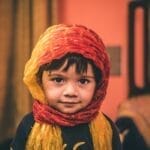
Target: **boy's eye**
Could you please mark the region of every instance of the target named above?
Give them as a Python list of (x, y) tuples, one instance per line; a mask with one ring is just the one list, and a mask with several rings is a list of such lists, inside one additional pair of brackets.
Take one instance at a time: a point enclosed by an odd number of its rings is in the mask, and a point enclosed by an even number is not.
[(84, 79), (80, 79), (79, 82), (81, 84), (88, 84), (90, 81), (88, 79), (82, 78)]
[(51, 81), (53, 81), (57, 83), (63, 83), (64, 81), (64, 79), (60, 77), (54, 77), (56, 78), (52, 78)]

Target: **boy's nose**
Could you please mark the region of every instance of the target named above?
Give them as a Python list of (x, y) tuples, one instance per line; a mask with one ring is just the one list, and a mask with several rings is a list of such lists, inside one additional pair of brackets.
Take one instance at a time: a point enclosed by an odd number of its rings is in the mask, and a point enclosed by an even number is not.
[(64, 91), (64, 96), (71, 97), (76, 97), (77, 95), (77, 88), (75, 84), (76, 83), (68, 83), (65, 88)]

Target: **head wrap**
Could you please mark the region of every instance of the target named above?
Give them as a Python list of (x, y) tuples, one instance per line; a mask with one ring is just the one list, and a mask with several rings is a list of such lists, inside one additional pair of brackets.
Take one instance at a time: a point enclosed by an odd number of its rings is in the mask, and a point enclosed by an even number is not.
[[(33, 149), (29, 147), (38, 144), (34, 147), (38, 148), (41, 141), (45, 142), (41, 145), (45, 145), (46, 140), (42, 140), (41, 138), (50, 139), (47, 144), (53, 143), (52, 141), (54, 140), (53, 136), (57, 136), (55, 143), (57, 143), (60, 147), (56, 149), (60, 149), (61, 145), (62, 145), (62, 141), (59, 127), (55, 126), (55, 127), (50, 124), (61, 125), (65, 125), (70, 126), (92, 121), (98, 114), (99, 108), (106, 94), (106, 89), (107, 89), (110, 67), (108, 55), (107, 55), (104, 44), (98, 35), (93, 31), (81, 25), (67, 25), (61, 24), (59, 25), (55, 25), (47, 29), (41, 36), (34, 49), (29, 60), (26, 64), (24, 73), (24, 77), (23, 79), (34, 99), (37, 100), (34, 104), (33, 108), (35, 121), (36, 121), (34, 127), (33, 127), (29, 138), (27, 144), (27, 148)], [(40, 66), (51, 62), (55, 59), (58, 59), (67, 54), (68, 53), (77, 53), (82, 55), (86, 58), (91, 59), (94, 63), (100, 70), (102, 74), (102, 78), (96, 90), (95, 95), (93, 99), (90, 104), (84, 110), (79, 113), (72, 115), (61, 114), (53, 109), (48, 107), (47, 102), (45, 98), (44, 93), (37, 80), (36, 74), (39, 70)], [(97, 118), (91, 125), (91, 131), (94, 138), (94, 143), (94, 147), (110, 147), (111, 131), (109, 123), (103, 119), (103, 123), (101, 125), (104, 131), (99, 131), (99, 124), (97, 127), (98, 120)], [(104, 145), (99, 144), (99, 140), (103, 141)], [(98, 118), (105, 118), (100, 114)], [(109, 133), (108, 135), (102, 134), (105, 132)], [(47, 130), (47, 134), (43, 133)], [(70, 118), (72, 122), (70, 124)], [(54, 116), (53, 118), (49, 116)], [(109, 146), (107, 145), (109, 142)]]
[(23, 79), (34, 99), (37, 99), (43, 103), (46, 103), (43, 91), (37, 82), (36, 75), (38, 71), (40, 66), (44, 64), (49, 63), (55, 59), (57, 59), (63, 56), (68, 53), (77, 53), (81, 54), (86, 58), (93, 60), (94, 64), (101, 70), (102, 74), (102, 79), (100, 87), (97, 91), (96, 96), (100, 101), (103, 100), (106, 93), (106, 90), (108, 82), (109, 72), (110, 68), (109, 61), (103, 42), (95, 32), (83, 26), (79, 25), (67, 25), (62, 24), (58, 25), (55, 25), (47, 29), (43, 35), (42, 34), (34, 49), (32, 53), (31, 57), (25, 66), (24, 77)]

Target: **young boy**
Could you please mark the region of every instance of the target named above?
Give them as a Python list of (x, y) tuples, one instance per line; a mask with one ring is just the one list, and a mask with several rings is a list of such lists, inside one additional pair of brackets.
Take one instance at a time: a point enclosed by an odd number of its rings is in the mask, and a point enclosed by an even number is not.
[(61, 24), (59, 25), (55, 25), (47, 29), (43, 35), (40, 38), (32, 53), (31, 57), (25, 66), (24, 81), (28, 88), (34, 99), (33, 112), (24, 117), (17, 130), (16, 135), (11, 145), (12, 150), (21, 150), (25, 149), (30, 150), (75, 150), (79, 149), (86, 150), (120, 150), (121, 148), (120, 142), (117, 130), (111, 120), (100, 111), (100, 107), (106, 93), (108, 82), (110, 66), (108, 57), (103, 42), (95, 32), (81, 25), (65, 25)]

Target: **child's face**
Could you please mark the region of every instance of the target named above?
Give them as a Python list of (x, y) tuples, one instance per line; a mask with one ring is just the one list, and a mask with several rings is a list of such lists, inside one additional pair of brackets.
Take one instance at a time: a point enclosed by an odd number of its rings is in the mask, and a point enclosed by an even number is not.
[(64, 66), (65, 64), (60, 68), (61, 69), (50, 71), (52, 72), (46, 71), (44, 71), (42, 77), (42, 87), (44, 91), (46, 99), (47, 100), (49, 105), (54, 108), (63, 113), (69, 113), (69, 114), (77, 112), (86, 107), (91, 101), (93, 97), (95, 90), (96, 85), (95, 78), (93, 72), (92, 66), (89, 64), (88, 63), (87, 72), (80, 74), (76, 73), (76, 66), (74, 65), (70, 66), (70, 67), (67, 71), (63, 71)]

